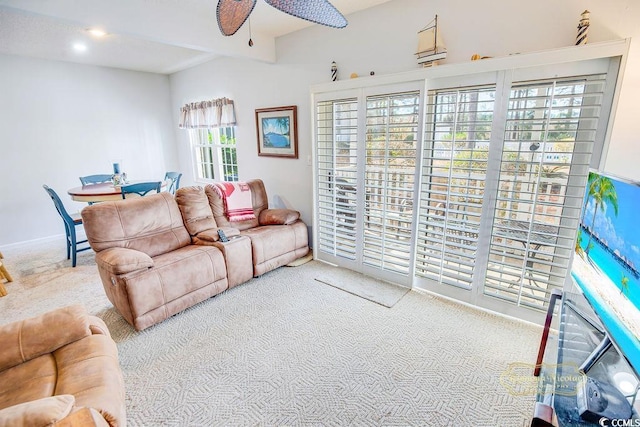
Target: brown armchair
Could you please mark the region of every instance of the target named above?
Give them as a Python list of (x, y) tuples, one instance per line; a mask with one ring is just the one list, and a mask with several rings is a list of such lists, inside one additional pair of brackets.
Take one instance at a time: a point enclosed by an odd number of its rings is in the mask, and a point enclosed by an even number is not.
[(118, 360), (117, 348), (103, 320), (87, 314), (83, 306), (75, 305), (56, 310), (31, 318), (0, 326), (0, 425), (17, 426), (43, 426), (55, 423), (78, 411), (88, 409), (91, 413), (95, 424), (102, 426), (126, 426), (124, 383)]

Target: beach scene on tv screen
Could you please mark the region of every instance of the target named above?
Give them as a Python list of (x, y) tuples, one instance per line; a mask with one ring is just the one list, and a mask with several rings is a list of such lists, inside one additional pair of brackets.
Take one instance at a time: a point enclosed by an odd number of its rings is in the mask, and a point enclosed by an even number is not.
[(593, 172), (589, 176), (580, 225), (572, 268), (572, 274), (582, 289), (588, 293), (596, 295), (604, 304), (603, 310), (613, 313), (614, 321), (621, 321), (621, 326), (630, 331), (637, 339), (640, 335), (640, 229), (638, 225), (640, 213), (640, 188), (636, 183)]

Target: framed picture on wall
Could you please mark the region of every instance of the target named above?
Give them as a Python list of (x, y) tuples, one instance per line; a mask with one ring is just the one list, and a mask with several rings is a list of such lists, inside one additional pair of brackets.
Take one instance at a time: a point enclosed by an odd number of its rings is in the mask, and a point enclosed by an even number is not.
[(297, 106), (284, 106), (282, 107), (255, 109), (258, 144), (258, 156), (265, 156), (291, 158), (298, 158), (297, 123)]

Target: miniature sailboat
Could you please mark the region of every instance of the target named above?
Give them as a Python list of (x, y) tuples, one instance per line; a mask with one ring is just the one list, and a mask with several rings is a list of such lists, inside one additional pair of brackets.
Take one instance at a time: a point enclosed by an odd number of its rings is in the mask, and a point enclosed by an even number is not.
[(429, 23), (425, 28), (418, 32), (418, 51), (416, 54), (418, 63), (425, 67), (435, 64), (433, 62), (446, 58), (447, 52), (443, 46), (438, 34), (438, 16), (436, 15), (434, 20)]

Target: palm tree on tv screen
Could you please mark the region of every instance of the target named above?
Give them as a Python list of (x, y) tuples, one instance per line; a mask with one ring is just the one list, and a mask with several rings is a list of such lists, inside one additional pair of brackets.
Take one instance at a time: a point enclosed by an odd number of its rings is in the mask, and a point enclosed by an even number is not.
[(585, 252), (588, 258), (591, 246), (591, 242), (593, 235), (596, 217), (598, 210), (600, 210), (604, 212), (605, 204), (609, 204), (613, 207), (616, 217), (618, 213), (618, 201), (615, 187), (612, 181), (606, 177), (598, 175), (594, 178), (592, 178), (590, 173), (589, 182), (589, 198), (594, 200), (594, 208), (591, 229), (589, 232), (589, 240)]
[(584, 205), (582, 212), (582, 214), (581, 223), (586, 226), (585, 222), (586, 210), (588, 202), (594, 191), (594, 183), (599, 175), (596, 174), (592, 172), (589, 172), (587, 186), (587, 191), (588, 197), (585, 198)]

